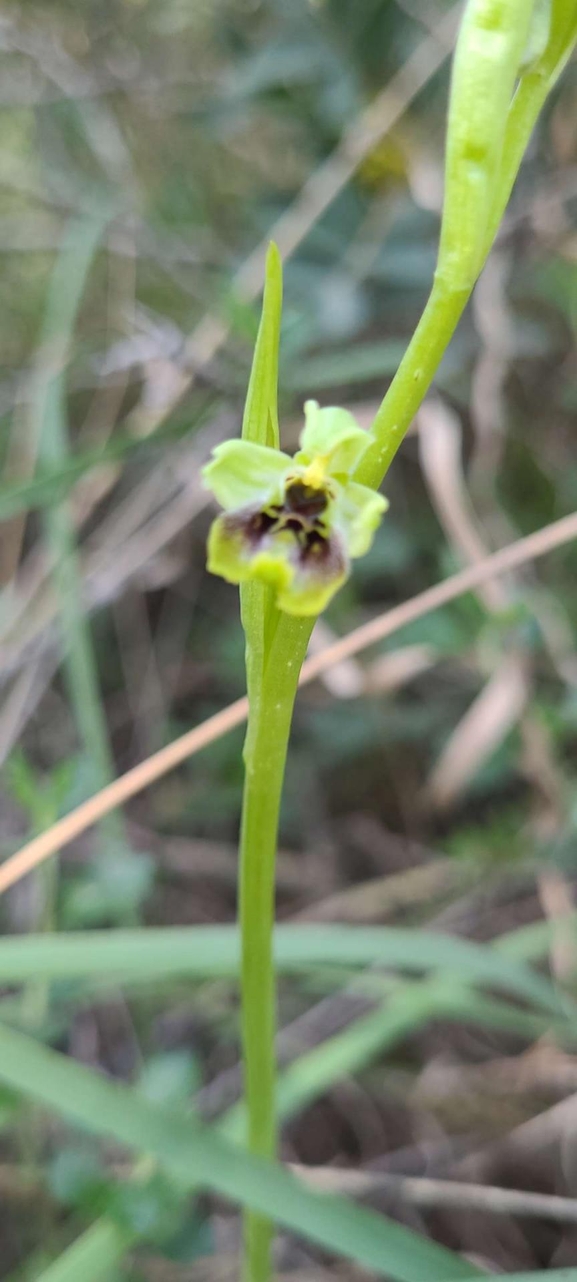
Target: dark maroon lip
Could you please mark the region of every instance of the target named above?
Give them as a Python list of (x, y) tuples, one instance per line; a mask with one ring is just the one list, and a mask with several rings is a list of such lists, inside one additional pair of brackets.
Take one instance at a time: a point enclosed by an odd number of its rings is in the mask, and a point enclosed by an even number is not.
[(311, 499), (309, 488), (296, 481), (287, 491), (283, 504), (272, 505), (265, 509), (246, 508), (241, 511), (225, 514), (222, 519), (228, 532), (244, 541), (250, 554), (254, 555), (267, 543), (274, 541), (275, 536), (288, 533), (294, 538), (294, 551), (287, 554), (297, 562), (300, 568), (313, 570), (323, 577), (338, 577), (346, 570), (347, 558), (340, 539), (323, 524), (322, 517), (330, 499), (322, 492), (313, 490)]
[(327, 508), (329, 501), (329, 496), (324, 490), (312, 488), (298, 479), (286, 486), (284, 507), (294, 513), (312, 520), (323, 513)]

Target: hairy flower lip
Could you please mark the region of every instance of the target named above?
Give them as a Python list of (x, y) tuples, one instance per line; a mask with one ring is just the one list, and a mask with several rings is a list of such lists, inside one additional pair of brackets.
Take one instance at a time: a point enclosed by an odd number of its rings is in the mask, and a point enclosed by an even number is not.
[(258, 551), (261, 545), (275, 539), (277, 535), (289, 534), (292, 538), (299, 557), (303, 561), (311, 554), (318, 563), (324, 554), (324, 547), (328, 548), (335, 539), (335, 535), (322, 529), (318, 522), (310, 523), (297, 516), (282, 513), (277, 519), (265, 512), (248, 508), (245, 512), (225, 513), (220, 519), (224, 528), (247, 542), (252, 552)]
[(387, 504), (381, 496), (351, 479), (359, 459), (370, 444), (370, 439), (347, 411), (334, 408), (321, 410), (315, 401), (305, 405), (306, 424), (300, 439), (300, 448), (294, 458), (272, 448), (245, 441), (229, 441), (218, 447), (203, 474), (207, 486), (212, 489), (225, 512), (213, 523), (209, 539), (209, 570), (237, 584), (257, 578), (273, 587), (278, 608), (292, 614), (312, 615), (321, 611), (348, 576), (352, 559), (366, 553)]
[(242, 511), (223, 513), (213, 524), (209, 538), (209, 569), (231, 582), (239, 583), (255, 577), (268, 584), (275, 590), (279, 608), (289, 613), (303, 615), (315, 615), (324, 607), (347, 576), (350, 566), (345, 544), (337, 530), (326, 532), (300, 524), (299, 530), (289, 528), (266, 513), (254, 508)]
[(246, 508), (233, 513), (225, 513), (221, 519), (224, 527), (232, 533), (245, 540), (254, 554), (264, 541), (274, 540), (277, 535), (288, 534), (292, 536), (299, 553), (302, 562), (310, 551), (318, 562), (322, 544), (330, 542), (330, 532), (325, 529), (317, 516), (312, 516), (280, 505), (263, 510), (253, 507)]

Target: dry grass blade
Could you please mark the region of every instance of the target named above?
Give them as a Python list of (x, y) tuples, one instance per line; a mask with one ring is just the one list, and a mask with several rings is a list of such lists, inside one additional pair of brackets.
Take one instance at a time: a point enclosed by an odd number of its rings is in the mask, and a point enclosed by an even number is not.
[[(418, 416), (421, 465), (430, 495), (445, 534), (459, 556), (467, 563), (477, 563), (483, 561), (488, 551), (469, 497), (462, 468), (462, 436), (460, 420), (445, 402), (431, 395), (422, 406)], [(503, 584), (488, 581), (477, 594), (489, 610), (501, 610), (507, 605), (507, 591)]]
[(431, 668), (438, 662), (438, 654), (432, 646), (424, 644), (415, 644), (402, 647), (390, 653), (382, 655), (371, 664), (366, 674), (365, 691), (384, 693), (396, 690)]
[[(529, 675), (523, 654), (517, 650), (503, 655), (481, 691), (452, 733), (431, 774), (425, 790), (428, 802), (440, 809), (445, 809), (456, 802), (524, 713), (530, 686)], [(467, 563), (480, 563), (489, 554), (467, 490), (462, 463), (462, 432), (458, 416), (441, 399), (429, 398), (419, 413), (419, 435), (421, 463), (431, 498), (447, 537), (457, 553)], [(481, 586), (477, 594), (488, 610), (498, 612), (506, 607), (510, 597), (507, 584), (495, 579)]]
[[(132, 769), (60, 820), (47, 831), (28, 843), (0, 867), (0, 894), (116, 807), (121, 805), (206, 746), (245, 721), (248, 709), (247, 699), (243, 697)], [(388, 637), (403, 627), (493, 578), (559, 547), (577, 537), (577, 513), (574, 513), (488, 557), (481, 563), (467, 568), (360, 627), (305, 663), (300, 683), (305, 685), (333, 665)]]
[[(359, 697), (365, 689), (365, 673), (363, 668), (356, 660), (351, 658), (333, 666), (323, 674), (323, 680), (327, 689), (336, 699), (349, 699)], [(322, 654), (335, 640), (335, 634), (321, 616), (315, 625), (309, 645), (309, 654)]]
[(577, 1199), (500, 1187), (421, 1177), (400, 1177), (376, 1171), (358, 1171), (353, 1169), (293, 1167), (293, 1171), (317, 1189), (358, 1196), (372, 1195), (384, 1192), (394, 1194), (395, 1201), (404, 1200), (420, 1207), (447, 1207), (480, 1211), (492, 1214), (545, 1218), (559, 1222), (577, 1224)]
[(330, 647), (320, 655), (309, 659), (303, 667), (302, 684), (310, 681), (331, 664), (338, 662), (384, 639), (433, 610), (437, 609), (498, 575), (504, 574), (559, 547), (577, 537), (577, 512), (561, 519), (487, 557), (484, 561), (463, 570), (353, 631)]
[(466, 883), (465, 864), (448, 857), (405, 869), (401, 872), (367, 880), (335, 893), (297, 914), (295, 920), (331, 921), (366, 924), (371, 921), (381, 921), (402, 909), (413, 909), (420, 904), (430, 905), (435, 898), (459, 888)]
[(458, 724), (430, 777), (427, 788), (428, 798), (439, 808), (445, 808), (452, 804), (485, 762), (499, 746), (517, 723), (526, 705), (530, 686), (516, 653), (504, 657)]

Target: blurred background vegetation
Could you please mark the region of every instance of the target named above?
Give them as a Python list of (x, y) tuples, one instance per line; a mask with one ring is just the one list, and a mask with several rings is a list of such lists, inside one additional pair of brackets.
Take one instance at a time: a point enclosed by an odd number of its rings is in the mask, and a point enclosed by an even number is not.
[[(198, 472), (213, 444), (239, 430), (267, 242), (273, 234), (287, 259), (281, 378), (282, 444), (295, 447), (305, 398), (346, 405), (367, 426), (411, 334), (431, 283), (439, 224), (448, 64), (456, 24), (448, 5), (407, 0), (55, 0), (50, 4), (7, 4), (0, 19), (0, 245), (3, 307), (0, 316), (0, 672), (1, 842), (4, 856), (106, 782), (243, 692), (243, 647), (236, 591), (206, 574), (203, 549), (212, 509)], [(571, 906), (576, 862), (577, 647), (577, 549), (572, 545), (425, 618), (366, 657), (338, 666), (299, 697), (283, 812), (278, 903), (280, 917), (431, 925), (482, 940)], [(525, 162), (494, 252), (422, 413), (386, 482), (391, 507), (370, 553), (331, 607), (315, 639), (319, 646), (488, 552), (576, 508), (574, 351), (577, 316), (577, 82), (573, 64), (550, 101)], [(444, 1172), (486, 1138), (517, 1127), (577, 1088), (577, 1066), (550, 1042), (436, 1023), (377, 1061), (312, 1105), (286, 1132), (286, 1155), (312, 1164), (381, 1163), (387, 1170)], [(8, 932), (233, 920), (243, 733), (236, 731), (160, 782), (5, 897), (1, 919)], [(42, 984), (42, 976), (20, 996), (1, 999), (37, 1035), (165, 1100), (185, 1099), (202, 1086), (209, 1111), (228, 1101), (237, 1050), (237, 998), (228, 983), (143, 990), (137, 995)], [(0, 1277), (27, 1280), (98, 1211), (120, 1197), (99, 1147), (4, 1095), (0, 1103)], [(117, 1278), (165, 1282), (220, 1277), (234, 1232), (222, 1208), (177, 1210), (160, 1189), (157, 1201), (118, 1211), (141, 1217), (144, 1244)], [(576, 1248), (574, 1228), (471, 1216), (466, 1247), (502, 1269), (570, 1263)], [(321, 973), (307, 984), (282, 984), (281, 1018), (308, 1047), (351, 1019), (350, 996), (331, 993)], [(546, 1163), (535, 1146), (521, 1171), (492, 1167), (488, 1180), (570, 1193), (558, 1143)], [(284, 1263), (301, 1277), (324, 1277), (319, 1255), (293, 1243)], [(437, 1234), (457, 1247), (449, 1216)]]

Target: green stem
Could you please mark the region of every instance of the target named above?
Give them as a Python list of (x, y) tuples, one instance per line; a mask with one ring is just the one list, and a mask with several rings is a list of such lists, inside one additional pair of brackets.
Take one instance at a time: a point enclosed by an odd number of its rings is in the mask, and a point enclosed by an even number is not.
[(355, 475), (355, 481), (378, 489), (433, 379), (470, 295), (471, 287), (455, 290), (449, 289), (441, 277), (437, 276), (422, 316), (397, 372), (374, 420), (373, 429), (376, 439), (375, 445), (363, 458)]
[[(433, 379), (495, 238), (531, 134), (548, 94), (569, 59), (577, 37), (577, 3), (554, 0), (551, 11), (551, 31), (547, 46), (535, 64), (522, 74), (507, 113), (500, 162), (492, 180), (492, 195), (478, 261), (467, 252), (471, 238), (462, 227), (467, 175), (466, 155), (456, 146), (457, 166), (451, 190), (451, 173), (448, 165), (439, 265), (432, 290), (418, 326), (373, 424), (376, 446), (362, 460), (355, 479), (376, 489), (380, 485)], [(467, 74), (453, 83), (452, 100), (453, 129), (449, 120), (449, 144), (452, 133), (458, 144), (460, 132), (467, 123), (472, 89), (471, 75), (468, 69)], [(518, 68), (519, 43), (516, 30), (511, 29), (512, 46), (501, 75), (501, 86), (507, 94)], [(474, 200), (472, 213), (469, 207), (471, 227), (475, 227)], [(457, 93), (465, 93), (465, 99), (457, 105)]]
[[(245, 751), (245, 781), (241, 830), (239, 911), (242, 942), (242, 1031), (248, 1126), (248, 1147), (252, 1153), (272, 1158), (277, 1148), (275, 1035), (276, 1027), (276, 989), (272, 947), (275, 907), (275, 867), (279, 814), (286, 759), (296, 688), (313, 624), (311, 620), (279, 615), (265, 660), (260, 696), (251, 707)], [(244, 1219), (244, 1282), (269, 1282), (272, 1227), (268, 1220), (249, 1212)]]

